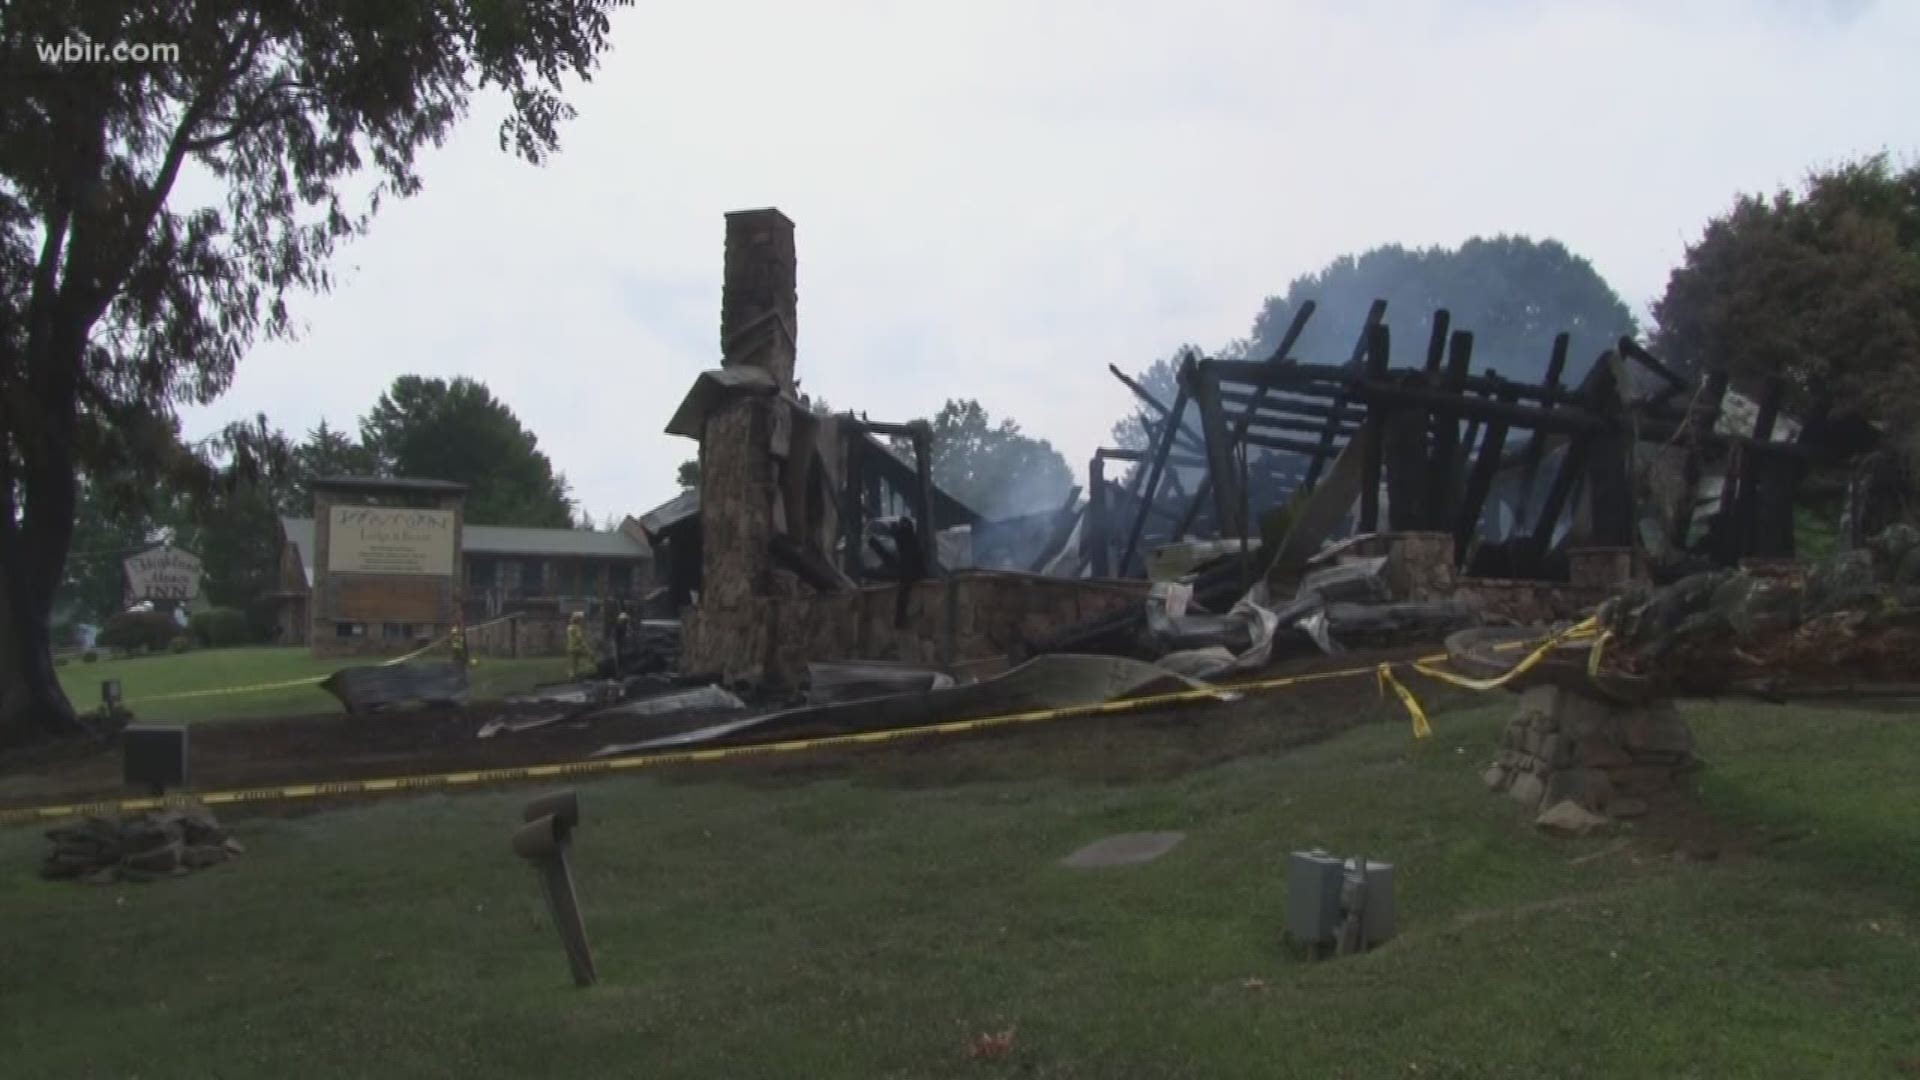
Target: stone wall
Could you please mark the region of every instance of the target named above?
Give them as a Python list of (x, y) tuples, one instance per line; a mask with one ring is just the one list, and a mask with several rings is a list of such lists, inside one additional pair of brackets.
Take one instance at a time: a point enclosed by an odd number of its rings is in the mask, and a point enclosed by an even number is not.
[(1456, 580), (1456, 596), (1472, 598), (1484, 615), (1501, 617), (1522, 625), (1546, 624), (1577, 619), (1612, 594), (1612, 590), (1576, 587), (1565, 583), (1538, 580), (1461, 577)]
[(729, 680), (765, 678), (778, 685), (799, 685), (809, 661), (844, 660), (897, 661), (944, 669), (1005, 656), (1018, 660), (1027, 641), (1061, 626), (1107, 614), (1144, 601), (1146, 582), (1077, 580), (1009, 572), (974, 571), (916, 583), (910, 591), (905, 627), (895, 629), (897, 586), (879, 586), (807, 596), (762, 597), (752, 600), (753, 609), (736, 609), (723, 617), (732, 620), (745, 616), (748, 626), (713, 627), (716, 611), (703, 602), (684, 619), (685, 639), (710, 643), (718, 637), (744, 641), (750, 635), (761, 653), (705, 651), (682, 661), (683, 671), (721, 674)]
[(1647, 812), (1648, 798), (1674, 788), (1699, 767), (1692, 732), (1671, 701), (1635, 706), (1619, 705), (1552, 686), (1541, 686), (1522, 693), (1516, 713), (1503, 732), (1499, 759), (1484, 774), (1489, 788), (1507, 793), (1529, 812), (1544, 815), (1568, 801), (1589, 815), (1628, 819)]

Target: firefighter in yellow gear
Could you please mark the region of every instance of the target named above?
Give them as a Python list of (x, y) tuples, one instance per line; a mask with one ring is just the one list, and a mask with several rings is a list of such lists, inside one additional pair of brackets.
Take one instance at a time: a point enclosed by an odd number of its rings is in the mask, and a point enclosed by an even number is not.
[(567, 648), (570, 664), (570, 677), (577, 679), (581, 677), (583, 670), (592, 669), (592, 658), (585, 636), (583, 615), (576, 611), (570, 618), (567, 633)]
[(454, 663), (459, 667), (464, 668), (468, 666), (469, 660), (463, 624), (456, 623), (451, 632), (449, 640), (450, 650)]

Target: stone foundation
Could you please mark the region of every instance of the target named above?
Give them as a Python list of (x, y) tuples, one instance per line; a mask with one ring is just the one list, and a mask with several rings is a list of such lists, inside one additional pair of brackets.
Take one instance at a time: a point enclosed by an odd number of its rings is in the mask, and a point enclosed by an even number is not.
[(1617, 819), (1636, 817), (1647, 812), (1648, 798), (1679, 787), (1686, 776), (1700, 767), (1691, 730), (1670, 700), (1641, 706), (1619, 705), (1552, 686), (1540, 686), (1522, 693), (1517, 712), (1502, 734), (1500, 759), (1487, 770), (1484, 778), (1492, 790), (1506, 792), (1529, 812), (1545, 816), (1568, 801), (1587, 813)]

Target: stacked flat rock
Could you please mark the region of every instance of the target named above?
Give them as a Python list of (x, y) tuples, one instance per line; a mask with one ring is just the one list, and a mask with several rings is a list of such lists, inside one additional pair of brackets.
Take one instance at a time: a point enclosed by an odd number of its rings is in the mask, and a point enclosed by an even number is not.
[(165, 876), (179, 876), (220, 863), (243, 852), (240, 842), (230, 837), (208, 809), (197, 807), (150, 812), (130, 817), (90, 817), (78, 823), (52, 829), (45, 835), (52, 844), (40, 871), (48, 879), (78, 879), (101, 885), (125, 881), (148, 881)]
[(1516, 713), (1503, 732), (1499, 759), (1484, 774), (1490, 789), (1505, 792), (1539, 817), (1538, 824), (1559, 831), (1584, 831), (1613, 819), (1637, 817), (1648, 810), (1647, 798), (1677, 787), (1684, 777), (1700, 767), (1691, 730), (1670, 700), (1641, 705), (1620, 705), (1553, 686), (1540, 686), (1522, 693)]

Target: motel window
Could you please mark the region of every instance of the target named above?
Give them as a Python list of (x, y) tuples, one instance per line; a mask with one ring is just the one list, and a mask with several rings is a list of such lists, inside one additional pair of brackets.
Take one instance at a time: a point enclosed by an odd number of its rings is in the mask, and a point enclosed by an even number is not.
[(352, 638), (365, 636), (366, 628), (364, 624), (359, 623), (339, 622), (336, 626), (336, 638)]
[(570, 561), (564, 561), (557, 564), (556, 574), (557, 583), (556, 594), (562, 596), (573, 596), (580, 595), (580, 566)]
[(614, 594), (624, 594), (630, 592), (632, 588), (632, 566), (623, 562), (609, 566), (608, 571), (608, 590)]
[(522, 562), (520, 587), (526, 595), (539, 596), (545, 594), (544, 568), (541, 561), (530, 559)]
[(495, 587), (496, 565), (494, 559), (473, 557), (468, 559), (468, 581), (471, 586), (483, 589)]

